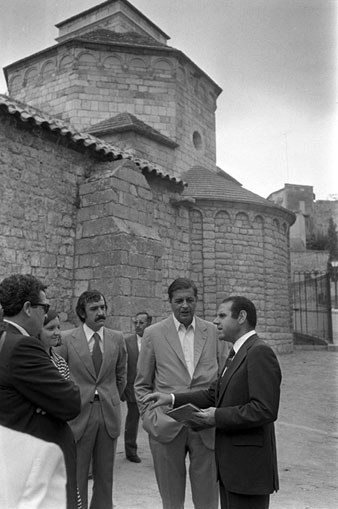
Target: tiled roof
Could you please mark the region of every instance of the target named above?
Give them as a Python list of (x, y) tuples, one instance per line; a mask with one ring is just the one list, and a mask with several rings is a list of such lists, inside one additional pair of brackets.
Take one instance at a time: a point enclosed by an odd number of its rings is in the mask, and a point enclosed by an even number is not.
[(112, 160), (123, 159), (129, 159), (139, 166), (142, 171), (153, 174), (177, 184), (186, 185), (183, 180), (172, 176), (157, 165), (148, 161), (134, 157), (130, 152), (118, 148), (88, 133), (80, 132), (62, 120), (51, 116), (44, 112), (38, 109), (0, 93), (0, 108), (8, 113), (17, 117), (23, 122), (30, 122), (35, 125), (43, 127), (62, 136), (69, 137), (78, 147), (84, 147), (105, 157)]
[(123, 33), (105, 29), (97, 29), (90, 32), (78, 35), (71, 38), (74, 39), (99, 43), (110, 43), (128, 45), (137, 45), (142, 46), (155, 47), (168, 48), (168, 46), (156, 40), (149, 36), (140, 34), (135, 32), (123, 32)]
[(87, 128), (84, 130), (92, 134), (101, 135), (105, 133), (110, 133), (128, 131), (134, 131), (154, 139), (159, 142), (174, 148), (178, 146), (177, 143), (142, 121), (135, 116), (126, 112), (124, 112), (119, 114)]
[(252, 192), (247, 190), (237, 183), (233, 182), (226, 174), (223, 177), (220, 172), (216, 173), (201, 167), (194, 167), (183, 175), (183, 177), (188, 186), (183, 192), (182, 197), (188, 197), (198, 199), (205, 199), (254, 203), (274, 207), (273, 203)]

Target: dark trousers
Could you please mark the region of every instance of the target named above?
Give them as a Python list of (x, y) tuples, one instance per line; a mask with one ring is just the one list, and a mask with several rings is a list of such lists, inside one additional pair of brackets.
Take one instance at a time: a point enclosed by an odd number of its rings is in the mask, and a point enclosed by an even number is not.
[(221, 509), (269, 509), (270, 495), (248, 495), (240, 494), (232, 492), (226, 490), (221, 480), (219, 480), (219, 485), (221, 505)]
[(127, 402), (127, 412), (125, 424), (124, 439), (126, 457), (136, 456), (137, 452), (137, 439), (139, 420), (139, 412), (138, 407), (136, 402)]

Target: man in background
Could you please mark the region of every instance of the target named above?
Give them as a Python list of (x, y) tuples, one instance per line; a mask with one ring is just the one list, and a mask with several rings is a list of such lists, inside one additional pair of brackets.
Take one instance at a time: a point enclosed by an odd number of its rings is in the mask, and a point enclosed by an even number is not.
[(76, 312), (82, 323), (79, 327), (67, 332), (63, 335), (62, 345), (56, 350), (67, 361), (71, 377), (80, 388), (82, 405), (80, 415), (70, 422), (75, 437), (77, 448), (78, 474), (78, 483), (83, 509), (87, 509), (88, 503), (88, 477), (90, 463), (92, 459), (93, 492), (90, 507), (97, 509), (113, 509), (113, 469), (115, 457), (117, 440), (120, 433), (121, 420), (120, 397), (125, 388), (127, 355), (122, 333), (108, 328), (104, 326), (107, 314), (107, 307), (105, 297), (99, 290), (88, 290), (81, 294), (77, 303)]
[(152, 316), (145, 311), (137, 313), (134, 320), (135, 333), (125, 337), (125, 341), (128, 355), (127, 370), (127, 385), (121, 399), (127, 403), (127, 412), (125, 424), (124, 439), (125, 451), (126, 457), (130, 462), (140, 463), (141, 460), (137, 453), (137, 437), (139, 421), (139, 412), (134, 389), (134, 385), (137, 369), (137, 364), (143, 336), (145, 329), (152, 323)]
[(171, 392), (205, 389), (216, 379), (222, 359), (222, 345), (217, 338), (216, 327), (211, 323), (196, 317), (195, 312), (197, 301), (197, 288), (193, 282), (185, 278), (178, 278), (168, 287), (168, 295), (173, 313), (167, 318), (149, 327), (145, 330), (138, 362), (135, 386), (135, 393), (139, 406), (144, 428), (149, 433), (149, 441), (154, 463), (155, 473), (164, 509), (183, 509), (184, 505), (186, 481), (186, 457), (189, 453), (190, 464), (189, 471), (193, 501), (195, 509), (216, 509), (218, 505), (218, 491), (214, 450), (214, 429), (195, 431), (174, 420), (166, 414), (166, 409), (159, 408), (151, 409), (149, 404), (143, 404), (143, 398), (154, 391)]
[(79, 389), (72, 381), (64, 379), (54, 365), (38, 337), (46, 314), (49, 308), (45, 292), (46, 286), (34, 276), (15, 274), (3, 280), (0, 284), (0, 301), (3, 311), (6, 330), (1, 348), (0, 361), (0, 424), (9, 428), (20, 431), (59, 445), (65, 457), (67, 476), (67, 509), (77, 509), (76, 473), (76, 449), (73, 435), (67, 421), (79, 415), (81, 405)]

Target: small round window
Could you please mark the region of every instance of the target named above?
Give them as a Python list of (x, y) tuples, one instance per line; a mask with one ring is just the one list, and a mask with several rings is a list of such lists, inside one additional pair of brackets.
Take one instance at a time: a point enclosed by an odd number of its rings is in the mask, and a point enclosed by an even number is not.
[(198, 131), (194, 131), (193, 136), (193, 144), (196, 150), (202, 150), (202, 138), (199, 132)]

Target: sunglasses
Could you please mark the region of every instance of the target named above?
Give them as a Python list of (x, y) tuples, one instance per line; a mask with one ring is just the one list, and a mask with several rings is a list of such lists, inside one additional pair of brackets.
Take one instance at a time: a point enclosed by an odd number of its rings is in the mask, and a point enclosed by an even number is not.
[(37, 307), (39, 306), (43, 308), (45, 314), (47, 314), (50, 308), (50, 304), (46, 303), (42, 303), (32, 304), (31, 302), (32, 307)]

